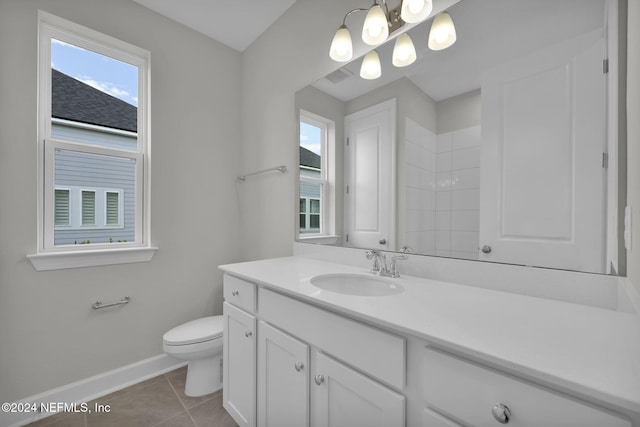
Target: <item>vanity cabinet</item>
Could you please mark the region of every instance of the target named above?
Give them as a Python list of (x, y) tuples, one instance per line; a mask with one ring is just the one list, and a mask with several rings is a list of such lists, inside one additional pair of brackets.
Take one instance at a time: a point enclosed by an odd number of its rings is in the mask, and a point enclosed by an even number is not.
[(258, 327), (258, 413), (257, 426), (262, 427), (272, 426), (287, 427), (309, 427), (309, 421), (309, 346), (305, 343), (260, 320)]
[(313, 410), (312, 425), (318, 427), (362, 426), (373, 427), (401, 427), (405, 425), (405, 397), (394, 391), (322, 353), (317, 353), (313, 373), (312, 400), (314, 406)]
[(226, 275), (224, 313), (225, 324), (224, 359), (224, 407), (240, 426), (317, 427), (366, 426), (375, 427), (405, 427), (405, 396), (392, 388), (402, 390), (405, 380), (405, 340), (400, 337), (262, 288), (258, 289), (253, 301), (258, 303), (251, 313), (241, 309), (232, 303), (244, 295), (245, 308), (251, 308), (245, 297), (251, 294), (251, 283)]
[(256, 289), (254, 285), (230, 276), (225, 276), (224, 286), (223, 321), (224, 332), (223, 339), (223, 406), (241, 427), (254, 427), (256, 422), (256, 328), (255, 301)]
[(604, 427), (631, 427), (630, 421), (605, 410), (511, 376), (428, 347), (424, 351), (424, 374), (423, 378), (424, 396), (427, 406), (424, 418), (424, 427), (457, 426), (455, 422), (449, 420), (433, 411), (440, 412), (458, 420), (462, 424), (477, 427), (493, 427), (504, 424), (520, 427), (557, 426)]
[(226, 274), (225, 279), (224, 330), (224, 383), (223, 406), (241, 427), (340, 427), (344, 426), (391, 427), (496, 427), (501, 424), (519, 427), (557, 426), (562, 427), (629, 427), (640, 425), (604, 407), (553, 389), (518, 376), (448, 352), (442, 343), (431, 343), (426, 339), (409, 334), (376, 327), (370, 323), (305, 301)]

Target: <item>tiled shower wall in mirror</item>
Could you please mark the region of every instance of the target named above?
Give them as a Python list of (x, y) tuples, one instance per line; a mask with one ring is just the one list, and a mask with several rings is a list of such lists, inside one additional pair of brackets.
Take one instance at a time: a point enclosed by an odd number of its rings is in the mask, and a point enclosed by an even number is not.
[(405, 189), (406, 195), (405, 218), (405, 245), (410, 246), (415, 252), (443, 256), (471, 259), (478, 259), (479, 220), (480, 144), (481, 140), (480, 125), (444, 133), (438, 135), (407, 118), (405, 124)]

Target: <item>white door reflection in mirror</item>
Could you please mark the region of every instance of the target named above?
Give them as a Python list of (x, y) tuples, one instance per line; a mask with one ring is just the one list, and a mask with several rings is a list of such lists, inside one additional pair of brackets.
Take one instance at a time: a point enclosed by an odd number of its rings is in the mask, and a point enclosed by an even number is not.
[(492, 251), (480, 251), (480, 259), (511, 263), (605, 273), (604, 254), (605, 217), (604, 206), (605, 172), (601, 158), (606, 150), (605, 124), (606, 80), (602, 64), (605, 54), (602, 32), (595, 31), (503, 65), (495, 72), (487, 73), (482, 86), (482, 153), (480, 247), (489, 246)]
[(345, 134), (348, 142), (345, 147), (345, 245), (353, 247), (367, 247), (383, 249), (395, 248), (395, 174), (396, 118), (396, 100), (395, 98), (349, 115), (345, 116)]

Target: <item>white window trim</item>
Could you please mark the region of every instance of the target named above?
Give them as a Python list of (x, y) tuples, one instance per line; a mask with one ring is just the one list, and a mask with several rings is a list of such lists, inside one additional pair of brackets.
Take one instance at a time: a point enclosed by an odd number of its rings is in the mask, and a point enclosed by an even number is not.
[(299, 181), (303, 181), (321, 184), (321, 221), (319, 233), (300, 233), (299, 214), (299, 203), (296, 203), (297, 209), (297, 228), (296, 233), (300, 241), (315, 242), (337, 242), (337, 236), (335, 235), (336, 209), (336, 195), (335, 188), (336, 176), (335, 165), (336, 159), (335, 134), (336, 124), (331, 120), (306, 110), (301, 109), (299, 113), (299, 122), (305, 122), (324, 129), (324, 138), (321, 156), (321, 179), (316, 179), (309, 177), (299, 176)]
[[(38, 241), (36, 254), (26, 255), (37, 271), (150, 261), (157, 248), (151, 246), (150, 241), (150, 124), (148, 118), (150, 103), (149, 85), (150, 53), (143, 49), (39, 10), (38, 104), (39, 108), (38, 131), (38, 215), (37, 229)], [(138, 84), (138, 135), (140, 142), (137, 152), (122, 152), (121, 157), (132, 158), (137, 162), (137, 182), (142, 183), (136, 187), (136, 242), (81, 245), (54, 247), (53, 242), (54, 225), (53, 210), (44, 207), (54, 207), (54, 175), (52, 158), (55, 148), (73, 149), (79, 145), (73, 142), (52, 140), (51, 135), (51, 75), (50, 66), (51, 62), (50, 41), (53, 37), (136, 66), (140, 69)], [(116, 151), (102, 147), (82, 144), (82, 151), (113, 156)]]

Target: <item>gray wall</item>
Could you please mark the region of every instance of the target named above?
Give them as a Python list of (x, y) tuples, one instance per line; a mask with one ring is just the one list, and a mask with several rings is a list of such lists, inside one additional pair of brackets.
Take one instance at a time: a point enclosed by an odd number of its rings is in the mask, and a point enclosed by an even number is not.
[[(239, 207), (237, 203), (235, 178), (240, 168), (240, 53), (154, 13), (129, 0), (1, 0), (0, 5), (0, 198), (0, 343), (0, 401), (16, 400), (162, 353), (162, 334), (180, 323), (206, 315), (222, 313), (222, 276), (216, 266), (241, 259)], [(36, 253), (37, 165), (37, 13), (38, 8), (151, 51), (151, 111), (152, 115), (151, 172), (151, 241), (160, 248), (150, 263), (36, 272), (24, 255)], [(128, 294), (133, 301), (122, 309), (94, 311), (89, 307), (94, 300), (118, 300)], [(285, 197), (293, 201), (293, 192)]]

